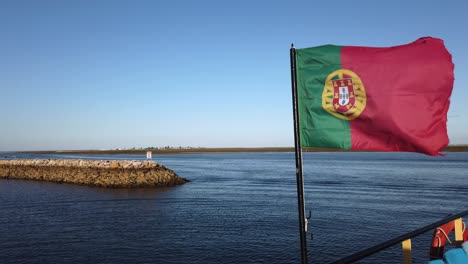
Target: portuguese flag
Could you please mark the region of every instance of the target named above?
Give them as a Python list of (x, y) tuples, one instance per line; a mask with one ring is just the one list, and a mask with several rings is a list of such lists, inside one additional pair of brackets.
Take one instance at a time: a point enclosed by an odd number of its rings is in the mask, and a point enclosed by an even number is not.
[(302, 147), (314, 147), (337, 148), (353, 150), (402, 151), (424, 153), (430, 155), (437, 155), (448, 145), (447, 124), (447, 113), (454, 80), (452, 60), (441, 39), (426, 37), (409, 44), (385, 48), (341, 46), (329, 45), (296, 50), (297, 89), (301, 143)]

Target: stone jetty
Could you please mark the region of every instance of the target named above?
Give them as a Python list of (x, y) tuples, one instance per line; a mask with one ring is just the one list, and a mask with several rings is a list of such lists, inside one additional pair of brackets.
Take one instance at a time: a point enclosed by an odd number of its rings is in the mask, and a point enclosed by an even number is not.
[(172, 186), (186, 183), (188, 180), (178, 176), (171, 170), (156, 162), (152, 161), (108, 160), (56, 159), (20, 159), (16, 160), (0, 160), (0, 179), (19, 179), (36, 180), (63, 183), (69, 183), (94, 186), (116, 188), (153, 187), (161, 187)]

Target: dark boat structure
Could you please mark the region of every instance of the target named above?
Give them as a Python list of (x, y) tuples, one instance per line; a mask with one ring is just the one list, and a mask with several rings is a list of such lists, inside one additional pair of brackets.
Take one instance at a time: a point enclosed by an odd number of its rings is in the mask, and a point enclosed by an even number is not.
[[(433, 240), (428, 255), (429, 260), (426, 264), (468, 264), (468, 232), (461, 218), (468, 215), (468, 210), (447, 217), (441, 220), (415, 230), (353, 254), (331, 263), (335, 264), (356, 263), (361, 260), (401, 243), (402, 251), (402, 263), (407, 264), (413, 263), (411, 254), (412, 248), (411, 239), (434, 230)], [(445, 246), (447, 242), (451, 243), (454, 247), (448, 250)], [(453, 234), (454, 240), (453, 243), (450, 238)]]

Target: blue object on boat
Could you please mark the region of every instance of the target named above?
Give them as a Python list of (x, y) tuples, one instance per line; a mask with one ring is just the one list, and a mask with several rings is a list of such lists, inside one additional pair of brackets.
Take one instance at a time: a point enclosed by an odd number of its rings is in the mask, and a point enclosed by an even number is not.
[(444, 256), (447, 263), (450, 264), (467, 264), (468, 262), (468, 256), (463, 249), (459, 248), (455, 248), (457, 249), (453, 249), (446, 252)]
[(462, 247), (467, 255), (468, 255), (468, 242), (464, 242), (462, 245)]

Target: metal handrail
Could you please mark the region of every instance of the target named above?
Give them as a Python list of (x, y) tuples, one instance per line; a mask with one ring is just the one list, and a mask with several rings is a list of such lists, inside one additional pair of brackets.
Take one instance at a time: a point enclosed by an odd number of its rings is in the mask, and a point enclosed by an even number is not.
[(338, 260), (330, 263), (331, 264), (340, 264), (353, 263), (374, 254), (407, 240), (420, 235), (436, 228), (446, 223), (467, 215), (468, 215), (468, 210), (461, 212), (447, 217), (434, 223), (428, 225), (418, 229), (389, 240), (377, 245), (371, 247), (348, 256)]

